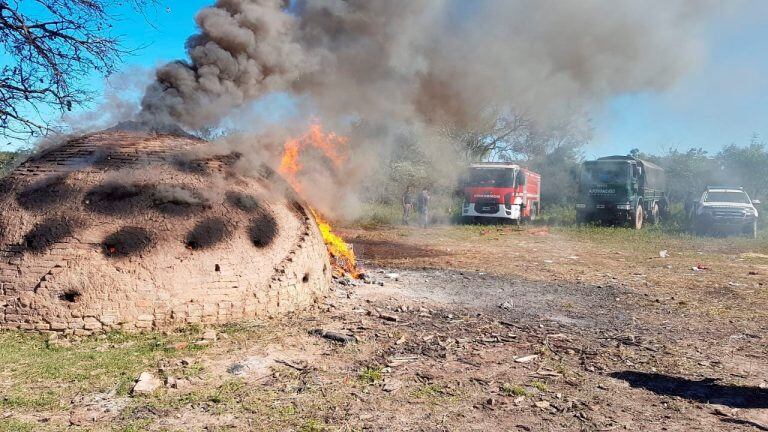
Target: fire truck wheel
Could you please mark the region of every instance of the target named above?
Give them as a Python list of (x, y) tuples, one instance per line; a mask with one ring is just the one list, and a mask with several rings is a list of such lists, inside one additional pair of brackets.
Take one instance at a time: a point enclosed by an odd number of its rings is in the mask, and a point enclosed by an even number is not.
[(644, 213), (642, 205), (642, 203), (638, 203), (632, 220), (634, 229), (638, 230), (642, 229), (644, 221)]

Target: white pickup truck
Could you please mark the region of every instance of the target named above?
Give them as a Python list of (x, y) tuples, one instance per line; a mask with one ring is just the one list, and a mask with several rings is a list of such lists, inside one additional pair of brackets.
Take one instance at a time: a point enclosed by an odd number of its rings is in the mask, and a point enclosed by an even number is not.
[(743, 189), (739, 188), (715, 187), (708, 187), (701, 196), (700, 200), (695, 202), (694, 227), (697, 233), (703, 234), (715, 231), (722, 232), (739, 232), (756, 239), (759, 213), (755, 206), (760, 204), (758, 200), (753, 201)]

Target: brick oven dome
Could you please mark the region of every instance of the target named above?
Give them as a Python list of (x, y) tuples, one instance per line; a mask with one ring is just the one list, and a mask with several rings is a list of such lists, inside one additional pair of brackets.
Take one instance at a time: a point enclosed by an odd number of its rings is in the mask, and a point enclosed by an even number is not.
[(108, 131), (80, 137), (33, 157), (0, 181), (0, 327), (83, 334), (112, 329), (130, 330), (172, 327), (192, 323), (214, 324), (280, 314), (308, 306), (327, 290), (331, 273), (327, 252), (317, 227), (303, 205), (287, 194), (284, 182), (266, 167), (251, 175), (241, 174), (238, 154), (213, 155), (205, 142), (189, 137), (138, 132)]

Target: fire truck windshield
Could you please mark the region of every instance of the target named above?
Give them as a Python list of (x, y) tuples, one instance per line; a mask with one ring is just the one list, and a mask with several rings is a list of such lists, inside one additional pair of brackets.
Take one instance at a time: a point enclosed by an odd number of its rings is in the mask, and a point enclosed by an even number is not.
[(514, 169), (510, 168), (474, 168), (470, 170), (470, 176), (468, 186), (475, 187), (514, 187)]

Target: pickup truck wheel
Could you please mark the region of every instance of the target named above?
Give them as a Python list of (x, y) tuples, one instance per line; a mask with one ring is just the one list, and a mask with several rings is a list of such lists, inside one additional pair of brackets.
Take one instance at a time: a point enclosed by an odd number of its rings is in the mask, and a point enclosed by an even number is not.
[(634, 213), (632, 221), (633, 223), (633, 227), (636, 231), (642, 229), (644, 221), (644, 213), (643, 208), (641, 203), (638, 203)]
[(708, 234), (708, 230), (706, 226), (700, 221), (696, 219), (694, 219), (693, 224), (693, 228), (694, 234), (698, 235), (699, 236), (703, 236)]
[(755, 220), (751, 225), (748, 232), (748, 236), (753, 239), (757, 239), (758, 229), (757, 225), (757, 221)]

